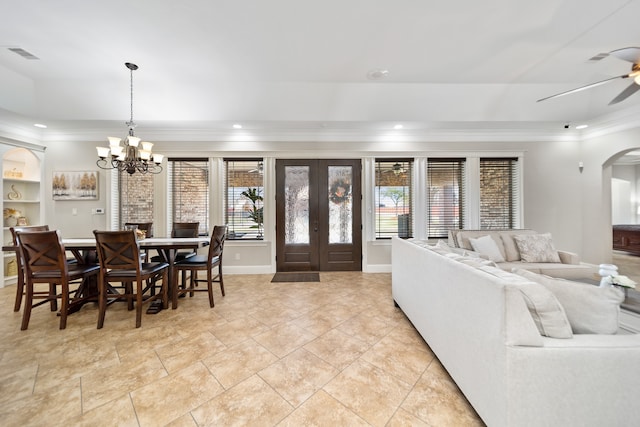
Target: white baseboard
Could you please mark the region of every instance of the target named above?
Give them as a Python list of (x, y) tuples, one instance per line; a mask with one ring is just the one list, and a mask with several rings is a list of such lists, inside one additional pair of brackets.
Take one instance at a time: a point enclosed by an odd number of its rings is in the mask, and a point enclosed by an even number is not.
[(223, 266), (223, 273), (226, 274), (273, 274), (276, 272), (274, 267), (270, 265), (259, 265), (255, 266)]
[(374, 265), (370, 264), (368, 265), (364, 265), (363, 268), (363, 272), (368, 273), (390, 273), (391, 271), (391, 264), (376, 264)]

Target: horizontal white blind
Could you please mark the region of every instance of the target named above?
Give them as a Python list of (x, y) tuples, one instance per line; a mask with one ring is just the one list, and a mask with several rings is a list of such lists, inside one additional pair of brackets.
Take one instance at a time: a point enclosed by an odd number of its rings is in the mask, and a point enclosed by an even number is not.
[(413, 202), (412, 191), (413, 159), (377, 159), (375, 169), (375, 220), (376, 238), (380, 239), (389, 238), (396, 235), (402, 238), (408, 238), (413, 237)]
[(517, 226), (517, 208), (519, 195), (518, 191), (519, 171), (517, 158), (480, 158), (480, 229), (509, 229)]
[(199, 222), (199, 234), (204, 235), (208, 234), (209, 206), (209, 162), (207, 158), (169, 158), (168, 163), (168, 179), (170, 191), (168, 203), (171, 208), (170, 222)]
[(463, 157), (458, 159), (429, 159), (427, 168), (428, 208), (428, 238), (447, 238), (449, 229), (461, 229), (463, 225), (464, 206), (465, 196), (464, 178), (466, 161)]
[(228, 228), (227, 239), (255, 239), (262, 238), (262, 233), (264, 217), (264, 200), (256, 200), (255, 206), (249, 197), (242, 194), (254, 193), (258, 196), (264, 196), (264, 162), (262, 158), (225, 158), (224, 162), (225, 168), (224, 174), (225, 202), (225, 222)]

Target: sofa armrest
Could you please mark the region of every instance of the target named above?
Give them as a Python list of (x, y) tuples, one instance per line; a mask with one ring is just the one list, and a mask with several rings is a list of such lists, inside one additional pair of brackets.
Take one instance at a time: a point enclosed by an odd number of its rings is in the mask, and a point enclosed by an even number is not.
[(561, 263), (566, 264), (576, 264), (574, 265), (580, 264), (580, 258), (578, 254), (570, 252), (564, 251), (560, 251), (559, 249), (558, 253), (561, 261)]

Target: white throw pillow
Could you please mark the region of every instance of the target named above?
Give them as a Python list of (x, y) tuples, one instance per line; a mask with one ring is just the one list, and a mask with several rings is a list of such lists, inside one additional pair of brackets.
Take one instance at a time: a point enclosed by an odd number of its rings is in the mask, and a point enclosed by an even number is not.
[(562, 305), (554, 295), (542, 285), (538, 283), (529, 282), (516, 284), (517, 289), (521, 292), (526, 303), (528, 309), (540, 334), (552, 338), (560, 338), (564, 339), (573, 337), (571, 325), (564, 310)]
[(560, 263), (561, 261), (558, 253), (553, 244), (551, 234), (548, 233), (544, 234), (514, 235), (513, 237), (519, 250), (521, 259), (524, 262), (539, 263)]
[(624, 299), (624, 294), (622, 290), (612, 287), (601, 288), (593, 285), (555, 278), (519, 269), (514, 272), (528, 279), (541, 284), (551, 291), (557, 298), (563, 306), (572, 329), (575, 334), (615, 334), (619, 326), (619, 319), (620, 305)]
[(499, 248), (494, 240), (491, 236), (487, 235), (476, 239), (472, 238), (469, 239), (474, 251), (486, 256), (492, 261), (497, 262), (504, 262), (505, 260)]

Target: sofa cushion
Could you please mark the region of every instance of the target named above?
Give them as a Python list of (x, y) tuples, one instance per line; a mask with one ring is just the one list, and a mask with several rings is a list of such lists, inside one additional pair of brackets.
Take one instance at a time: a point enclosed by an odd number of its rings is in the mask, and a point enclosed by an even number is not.
[(490, 236), (495, 242), (504, 258), (505, 254), (502, 240), (497, 233), (486, 230), (459, 230), (456, 235), (457, 246), (464, 249), (473, 250), (470, 240), (472, 238), (476, 239), (485, 236)]
[(557, 298), (563, 306), (572, 329), (575, 334), (615, 334), (618, 328), (620, 305), (624, 299), (624, 293), (619, 289), (612, 287), (603, 288), (596, 286), (538, 274), (525, 270), (519, 269), (514, 272), (525, 278), (541, 284), (549, 289)]
[(490, 261), (499, 262), (504, 262), (505, 259), (498, 246), (495, 239), (488, 235), (487, 235), (477, 238), (470, 238), (469, 240), (473, 250), (479, 253), (488, 257)]
[(561, 263), (561, 261), (557, 251), (554, 247), (550, 232), (543, 234), (532, 234), (514, 235), (514, 239), (519, 250), (522, 262), (542, 262)]
[(520, 261), (521, 258), (519, 250), (513, 237), (514, 235), (527, 234), (536, 234), (536, 232), (532, 230), (515, 230), (511, 231), (502, 231), (498, 233), (503, 243), (505, 254), (505, 259), (507, 262)]
[(551, 291), (547, 289), (542, 285), (526, 278), (497, 268), (489, 267), (480, 267), (478, 269), (507, 281), (518, 290), (521, 294), (540, 334), (552, 338), (573, 338), (572, 329), (569, 321), (561, 304)]

